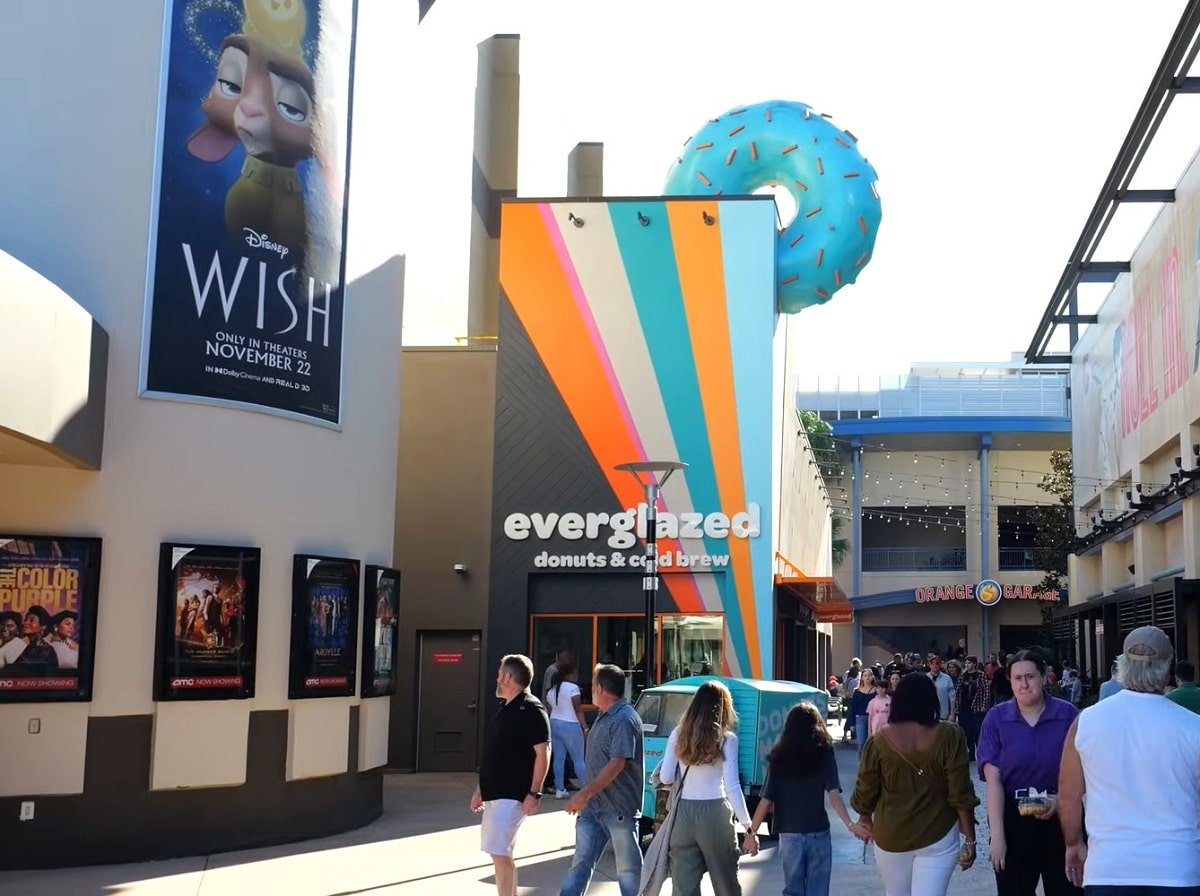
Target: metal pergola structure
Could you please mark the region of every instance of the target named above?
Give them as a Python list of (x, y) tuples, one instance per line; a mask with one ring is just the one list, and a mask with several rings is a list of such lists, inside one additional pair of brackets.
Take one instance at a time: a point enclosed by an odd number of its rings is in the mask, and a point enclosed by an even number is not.
[(1130, 259), (1095, 259), (1097, 249), (1119, 207), (1124, 203), (1169, 203), (1175, 200), (1175, 189), (1132, 189), (1131, 184), (1173, 101), (1178, 94), (1200, 94), (1200, 78), (1187, 75), (1200, 50), (1200, 0), (1189, 0), (1139, 109), (1049, 301), (1025, 355), (1028, 363), (1070, 363), (1071, 355), (1049, 352), (1049, 343), (1061, 324), (1069, 327), (1069, 345), (1072, 350), (1079, 339), (1079, 325), (1097, 323), (1097, 314), (1081, 314), (1079, 310), (1078, 286), (1085, 283), (1113, 283), (1120, 274), (1131, 271)]

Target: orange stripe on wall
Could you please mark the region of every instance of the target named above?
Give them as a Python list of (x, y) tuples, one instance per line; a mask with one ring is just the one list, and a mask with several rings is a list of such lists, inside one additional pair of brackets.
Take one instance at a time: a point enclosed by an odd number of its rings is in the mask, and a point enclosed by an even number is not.
[[(694, 356), (721, 507), (732, 513), (746, 507), (734, 381), (730, 372), (733, 365), (729, 331), (720, 226), (706, 225), (693, 204), (666, 202)], [(728, 538), (731, 567), (751, 665), (750, 677), (762, 678), (762, 668), (749, 539)]]
[[(622, 508), (635, 507), (645, 499), (644, 491), (630, 474), (611, 469), (618, 463), (644, 459), (615, 398), (608, 389), (604, 367), (593, 346), (587, 326), (580, 313), (570, 285), (537, 203), (515, 203), (502, 206), (500, 281), (506, 295)], [(692, 574), (664, 580), (681, 612), (704, 612), (703, 602)], [(678, 539), (662, 539), (659, 550), (680, 550)], [(612, 263), (621, 264), (619, 256)]]

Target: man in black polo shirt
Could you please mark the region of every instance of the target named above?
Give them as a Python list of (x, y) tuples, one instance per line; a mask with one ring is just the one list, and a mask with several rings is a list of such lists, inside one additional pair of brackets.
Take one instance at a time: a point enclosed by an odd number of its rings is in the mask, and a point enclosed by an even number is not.
[(494, 865), (499, 896), (517, 896), (517, 872), (512, 857), (517, 832), (525, 817), (537, 811), (548, 766), (550, 725), (544, 705), (527, 690), (533, 677), (533, 662), (524, 655), (508, 655), (502, 659), (497, 675), (496, 695), (505, 701), (486, 728), (478, 786), (471, 799), (472, 811), (483, 813), (481, 832), (482, 849), (490, 855)]

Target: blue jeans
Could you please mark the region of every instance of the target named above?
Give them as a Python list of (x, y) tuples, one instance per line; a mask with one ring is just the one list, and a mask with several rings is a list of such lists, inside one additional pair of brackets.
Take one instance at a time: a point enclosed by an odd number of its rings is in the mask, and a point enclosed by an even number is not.
[(830, 888), (832, 852), (830, 831), (816, 833), (780, 833), (779, 838), (779, 852), (784, 873), (783, 896), (828, 896)]
[(855, 734), (857, 745), (857, 750), (861, 753), (863, 746), (868, 738), (868, 716), (865, 714), (859, 714), (855, 719)]
[(576, 842), (574, 858), (560, 889), (560, 896), (582, 896), (586, 891), (597, 863), (610, 839), (613, 845), (617, 877), (621, 896), (636, 896), (639, 889), (642, 866), (642, 856), (638, 836), (638, 823), (634, 814), (623, 815), (604, 809), (598, 809), (590, 802), (578, 817), (576, 824)]
[(566, 790), (566, 781), (565, 768), (567, 755), (570, 754), (576, 777), (582, 779), (584, 771), (584, 739), (582, 729), (578, 722), (551, 718), (551, 725), (553, 770), (556, 789), (560, 791)]

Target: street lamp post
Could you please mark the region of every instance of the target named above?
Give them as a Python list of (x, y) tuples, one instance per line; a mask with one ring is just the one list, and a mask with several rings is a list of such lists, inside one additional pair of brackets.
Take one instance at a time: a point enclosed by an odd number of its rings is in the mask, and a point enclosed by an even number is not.
[(645, 565), (643, 580), (645, 604), (644, 664), (646, 668), (645, 688), (657, 684), (658, 672), (654, 638), (656, 618), (656, 598), (659, 582), (656, 545), (657, 517), (657, 503), (662, 488), (673, 472), (687, 468), (687, 464), (676, 461), (642, 461), (615, 465), (614, 470), (630, 472), (644, 489), (647, 508), (647, 521)]

